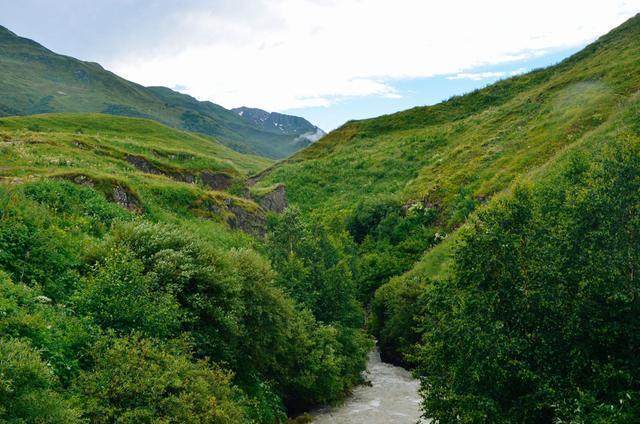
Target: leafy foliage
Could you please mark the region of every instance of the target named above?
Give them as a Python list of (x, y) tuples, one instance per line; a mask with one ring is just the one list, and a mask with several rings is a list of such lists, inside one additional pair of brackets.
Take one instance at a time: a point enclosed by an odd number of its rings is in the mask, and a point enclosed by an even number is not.
[(433, 226), (437, 215), (436, 211), (420, 201), (402, 206), (392, 199), (374, 198), (357, 205), (352, 215), (348, 217), (346, 224), (347, 230), (357, 244), (356, 253), (357, 274), (360, 299), (366, 303), (370, 301), (376, 289), (393, 277), (406, 271), (417, 261), (424, 251), (439, 241)]
[[(285, 283), (260, 254), (246, 247), (231, 249), (222, 237), (216, 243), (177, 226), (136, 217), (111, 203), (94, 188), (80, 187), (66, 181), (44, 180), (1, 189), (3, 205), (0, 226), (0, 265), (8, 271), (0, 279), (0, 331), (8, 349), (30, 352), (24, 373), (46, 360), (47, 377), (34, 377), (33, 394), (26, 385), (24, 399), (40, 395), (43, 400), (32, 407), (23, 407), (23, 394), (8, 394), (2, 405), (12, 406), (6, 417), (34, 421), (53, 402), (59, 402), (51, 422), (95, 421), (192, 422), (282, 422), (288, 413), (307, 410), (318, 404), (339, 401), (359, 380), (371, 342), (360, 329), (363, 314), (354, 297), (343, 299), (331, 292), (332, 307), (350, 312), (339, 320), (321, 322), (304, 307), (305, 293), (295, 293), (300, 303), (279, 286)], [(330, 276), (336, 288), (353, 284), (343, 266)]]
[(135, 330), (153, 337), (165, 338), (176, 334), (182, 319), (180, 306), (171, 291), (155, 286), (150, 278), (143, 273), (143, 264), (125, 249), (120, 250), (112, 249), (91, 274), (83, 286), (74, 296), (74, 303), (79, 313), (90, 316), (100, 327), (112, 329), (125, 334)]
[(230, 375), (216, 368), (212, 368), (204, 361), (193, 362), (186, 347), (178, 343), (159, 343), (133, 335), (123, 338), (98, 342), (92, 353), (93, 365), (78, 378), (75, 389), (82, 395), (84, 415), (92, 422), (101, 423), (119, 422), (126, 423), (178, 422), (185, 423), (237, 423), (246, 421), (240, 394), (230, 381)]
[(12, 423), (27, 422), (58, 423), (80, 423), (80, 414), (78, 409), (74, 407), (73, 403), (56, 392), (57, 382), (55, 375), (42, 359), (37, 351), (30, 346), (27, 342), (15, 339), (4, 338), (0, 340), (0, 419), (4, 422)]
[(640, 143), (626, 140), (611, 144), (597, 159), (584, 154), (571, 155), (559, 174), (533, 185), (518, 185), (512, 194), (482, 211), (463, 233), (455, 254), (453, 277), (442, 282), (416, 281), (416, 277), (396, 281), (377, 293), (378, 318), (385, 323), (378, 330), (393, 345), (400, 346), (423, 380), (424, 407), (427, 414), (443, 422), (633, 422), (639, 414), (637, 381), (638, 319), (638, 243), (640, 192)]
[(299, 209), (293, 208), (286, 211), (281, 217), (272, 219), (268, 241), (266, 247), (279, 274), (277, 282), (301, 304), (309, 308), (317, 319), (325, 323), (335, 323), (356, 328), (362, 326), (364, 314), (356, 298), (356, 289), (347, 255), (342, 250), (340, 240), (332, 240), (327, 231), (321, 226), (308, 223), (301, 215)]

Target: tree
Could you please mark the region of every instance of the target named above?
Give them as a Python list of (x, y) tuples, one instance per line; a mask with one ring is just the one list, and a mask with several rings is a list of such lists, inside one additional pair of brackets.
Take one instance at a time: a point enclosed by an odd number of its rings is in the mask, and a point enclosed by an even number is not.
[(335, 323), (351, 327), (360, 327), (363, 322), (363, 311), (357, 300), (357, 292), (351, 269), (346, 256), (342, 253), (339, 245), (330, 238), (326, 229), (319, 225), (312, 225), (304, 220), (298, 208), (289, 208), (278, 218), (271, 221), (267, 241), (267, 250), (278, 273), (277, 281), (297, 302), (309, 308), (318, 320), (328, 324)]
[(435, 283), (418, 298), (417, 318), (422, 339), (411, 359), (423, 381), (424, 408), (431, 417), (443, 422), (541, 423), (562, 422), (636, 422), (640, 412), (640, 358), (640, 278), (636, 269), (640, 255), (640, 144), (619, 142), (597, 158), (574, 157), (560, 174), (533, 186), (519, 185), (512, 194), (481, 213), (462, 236), (462, 242), (455, 255), (454, 276), (448, 281)]

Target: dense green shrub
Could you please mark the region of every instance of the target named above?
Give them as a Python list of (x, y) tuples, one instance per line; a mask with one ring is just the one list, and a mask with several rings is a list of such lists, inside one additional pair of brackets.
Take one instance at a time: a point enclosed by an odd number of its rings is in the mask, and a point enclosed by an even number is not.
[[(130, 265), (119, 264), (105, 275), (117, 277), (108, 287), (113, 287), (119, 273), (132, 274), (143, 287), (152, 287), (156, 296), (155, 313), (168, 312), (174, 319), (158, 319), (158, 323), (176, 322), (172, 298), (178, 303), (182, 312), (181, 329), (192, 337), (196, 354), (224, 365), (236, 373), (236, 382), (250, 392), (263, 393), (261, 406), (276, 411), (282, 409), (278, 402), (267, 406), (263, 403), (272, 398), (270, 391), (277, 393), (289, 409), (297, 410), (330, 400), (337, 400), (360, 378), (359, 373), (364, 367), (369, 341), (357, 333), (321, 325), (310, 315), (301, 310), (273, 281), (276, 276), (267, 262), (254, 252), (243, 250), (223, 252), (197, 238), (167, 225), (139, 223), (121, 225), (114, 230), (112, 238), (105, 246), (106, 250), (129, 251), (131, 256), (123, 261)], [(112, 298), (119, 302), (130, 297), (135, 313), (131, 322), (139, 324), (134, 328), (144, 331), (142, 315), (146, 301), (136, 306), (135, 297), (119, 295)], [(332, 307), (340, 308), (347, 300), (334, 296)], [(171, 293), (166, 303), (158, 304), (163, 298), (157, 293)], [(99, 301), (94, 304), (99, 308), (105, 308), (104, 302)], [(116, 318), (126, 317), (126, 308), (119, 308), (124, 312)], [(351, 334), (353, 340), (345, 341), (345, 334)], [(304, 297), (304, 291), (297, 291), (296, 295)]]
[(136, 330), (150, 336), (165, 338), (176, 334), (180, 326), (183, 314), (171, 290), (155, 286), (149, 277), (143, 273), (143, 264), (126, 249), (112, 249), (94, 268), (93, 272), (87, 277), (82, 287), (73, 298), (78, 313), (91, 317), (101, 328), (112, 329), (124, 334)]
[(410, 276), (380, 290), (375, 302), (383, 321), (378, 331), (383, 335), (390, 335), (396, 351), (408, 353), (413, 342), (419, 341), (413, 352), (406, 357), (421, 377), (425, 414), (442, 422), (532, 423), (549, 422), (634, 422), (640, 413), (640, 365), (637, 353), (640, 348), (640, 306), (638, 265), (640, 257), (640, 144), (627, 141), (615, 143), (600, 156), (574, 155), (562, 172), (532, 186), (520, 185), (512, 193), (481, 212), (464, 231), (456, 252), (452, 279), (440, 282), (420, 282)]
[(76, 383), (76, 389), (83, 401), (83, 414), (93, 423), (110, 423), (115, 421), (123, 423), (156, 423), (160, 422), (201, 423), (236, 423), (245, 422), (243, 405), (240, 393), (231, 383), (229, 374), (211, 366), (205, 361), (192, 362), (187, 345), (179, 342), (159, 343), (134, 335), (121, 338), (101, 340), (92, 351), (93, 366), (82, 374)]
[(400, 365), (412, 365), (406, 360), (406, 356), (414, 345), (420, 340), (420, 334), (417, 330), (419, 323), (419, 305), (418, 301), (426, 290), (429, 290), (429, 282), (424, 275), (418, 274), (409, 277), (405, 276), (392, 279), (389, 283), (383, 285), (376, 292), (371, 304), (369, 327), (371, 334), (375, 335), (382, 359), (389, 362)]
[(0, 334), (4, 337), (28, 339), (33, 347), (37, 348), (43, 358), (51, 367), (62, 384), (67, 385), (78, 373), (82, 364), (83, 352), (90, 346), (95, 336), (95, 329), (87, 319), (77, 317), (71, 309), (62, 305), (52, 304), (51, 299), (44, 296), (37, 289), (33, 289), (21, 284), (14, 283), (4, 274), (0, 272)]
[(56, 218), (51, 216), (48, 210), (35, 202), (26, 200), (18, 193), (8, 192), (0, 189), (0, 267), (9, 273), (15, 282), (33, 286), (38, 285), (42, 287), (44, 294), (55, 299), (61, 299), (69, 295), (78, 280), (77, 268), (81, 265), (79, 240), (73, 238), (64, 229), (57, 225)]
[[(328, 403), (340, 398), (354, 384), (361, 380), (360, 372), (364, 369), (368, 352), (373, 344), (362, 331), (364, 313), (357, 299), (357, 287), (352, 275), (351, 257), (345, 249), (348, 245), (344, 238), (333, 236), (322, 226), (307, 220), (297, 208), (289, 208), (280, 217), (271, 217), (265, 250), (270, 257), (277, 272), (276, 283), (295, 299), (299, 305), (307, 309), (311, 314), (301, 313), (304, 318), (298, 325), (302, 327), (291, 345), (290, 368), (286, 371), (289, 375), (283, 383), (289, 388), (285, 397), (288, 404), (293, 405), (298, 412), (310, 408), (313, 400)], [(316, 319), (323, 325), (318, 325)]]
[(58, 383), (53, 372), (42, 359), (37, 351), (27, 341), (4, 337), (0, 341), (0, 421), (8, 423), (57, 423), (61, 424), (80, 423), (80, 412), (69, 399), (65, 398), (56, 391)]
[(382, 221), (390, 215), (392, 215), (399, 209), (399, 205), (391, 199), (375, 199), (375, 198), (363, 202), (357, 205), (354, 211), (347, 219), (346, 227), (356, 243), (362, 243), (368, 235), (372, 235), (378, 232), (377, 230)]
[(356, 276), (359, 298), (364, 303), (370, 302), (376, 289), (394, 277), (408, 270), (426, 250), (437, 242), (436, 220), (437, 214), (436, 209), (425, 206), (424, 202), (416, 202), (403, 206), (393, 199), (375, 197), (358, 204), (352, 214), (347, 217), (346, 226), (357, 245), (356, 252)]
[(44, 295), (58, 301), (65, 300), (77, 287), (83, 261), (84, 242), (94, 236), (102, 236), (107, 232), (113, 222), (130, 219), (130, 214), (108, 200), (100, 193), (87, 187), (79, 186), (66, 181), (52, 180), (42, 180), (10, 188), (0, 188), (0, 266), (12, 276), (14, 282), (41, 287)]
[(88, 187), (81, 186), (65, 180), (41, 180), (26, 184), (21, 187), (25, 197), (36, 202), (53, 214), (61, 227), (67, 230), (80, 230), (93, 235), (103, 235), (109, 230), (112, 223), (117, 221), (131, 219), (131, 214), (116, 204), (107, 200), (104, 195)]
[(362, 327), (364, 314), (357, 300), (357, 287), (353, 279), (349, 256), (344, 252), (342, 242), (330, 237), (328, 231), (320, 225), (312, 224), (305, 219), (297, 208), (289, 208), (280, 217), (274, 218), (270, 221), (267, 245), (267, 251), (273, 262), (275, 268), (278, 272), (277, 281), (293, 298), (310, 310), (319, 321), (329, 324), (335, 323), (351, 327)]
[[(359, 328), (364, 314), (354, 298), (350, 270), (345, 262), (327, 255), (327, 290), (323, 303), (344, 312), (339, 322), (319, 322), (306, 307), (305, 293), (289, 294), (267, 260), (254, 251), (215, 244), (179, 226), (149, 222), (111, 206), (101, 193), (62, 181), (41, 181), (0, 190), (0, 265), (8, 271), (0, 276), (0, 340), (23, 343), (39, 361), (46, 361), (52, 379), (45, 385), (38, 383), (44, 400), (14, 417), (31, 417), (51, 406), (49, 398), (59, 400), (61, 411), (71, 411), (66, 416), (108, 421), (125, 420), (191, 422), (282, 422), (288, 413), (306, 410), (316, 405), (341, 399), (359, 379), (372, 343)], [(130, 379), (117, 380), (142, 365), (141, 377), (150, 380), (146, 387), (131, 374)], [(117, 391), (125, 387), (143, 401), (138, 404)], [(150, 374), (161, 367), (173, 370), (154, 381)], [(174, 348), (176, 338), (189, 340), (189, 347)], [(215, 410), (207, 409), (214, 397), (225, 404)], [(81, 399), (83, 407), (75, 410), (66, 399)], [(37, 367), (35, 358), (24, 368)], [(353, 329), (342, 324), (355, 323)]]

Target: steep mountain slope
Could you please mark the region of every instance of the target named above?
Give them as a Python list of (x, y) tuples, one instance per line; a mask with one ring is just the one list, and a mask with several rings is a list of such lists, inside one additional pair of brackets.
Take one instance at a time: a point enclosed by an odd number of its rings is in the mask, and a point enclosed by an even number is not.
[(273, 112), (268, 112), (261, 109), (244, 107), (231, 109), (256, 126), (266, 131), (294, 136), (292, 143), (300, 148), (305, 147), (323, 137), (326, 133), (321, 129), (315, 126), (305, 119), (300, 117)]
[(557, 65), (505, 80), (469, 94), (453, 98), (437, 105), (417, 108), (369, 120), (349, 122), (311, 146), (263, 173), (261, 184), (286, 183), (290, 200), (304, 208), (344, 218), (362, 201), (377, 195), (391, 196), (402, 204), (410, 205), (419, 202), (437, 211), (439, 225), (446, 229), (457, 227), (473, 209), (507, 187), (516, 178), (544, 165), (556, 155), (604, 125), (630, 101), (640, 88), (640, 16), (636, 16), (575, 55)]
[(640, 97), (636, 94), (608, 123), (582, 139), (545, 166), (488, 203), (459, 230), (447, 274), (438, 276), (422, 264), (379, 288), (372, 303), (371, 329), (388, 358), (416, 368), (422, 379), (423, 408), (427, 416), (441, 421), (475, 421), (474, 417), (483, 417), (482, 422), (602, 422), (633, 423), (640, 415), (637, 384), (640, 371), (637, 354), (640, 340), (632, 336), (640, 326), (637, 270), (640, 254), (639, 234), (640, 184)]
[(439, 422), (524, 423), (580, 422), (637, 422), (640, 415), (637, 351), (640, 345), (637, 334), (640, 280), (637, 273), (640, 196), (640, 14), (560, 64), (516, 77), (442, 103), (369, 120), (349, 123), (298, 154), (259, 175), (257, 184), (286, 183), (290, 201), (333, 227), (337, 235), (348, 233), (355, 246), (353, 262), (362, 300), (370, 304), (368, 329), (378, 340), (384, 359), (412, 367), (421, 379), (424, 415)]
[(261, 173), (256, 179), (258, 187), (285, 183), (290, 202), (338, 229), (347, 229), (359, 246), (359, 278), (364, 299), (369, 299), (375, 289), (392, 277), (408, 270), (421, 258), (420, 268), (434, 277), (446, 274), (457, 229), (473, 211), (510, 186), (515, 180), (542, 170), (573, 146), (580, 145), (586, 137), (605, 128), (634, 101), (640, 87), (640, 14), (573, 56), (554, 66), (504, 80), (480, 90), (438, 104), (362, 121), (352, 121), (290, 158)]
[(57, 112), (90, 112), (152, 119), (169, 126), (198, 132), (218, 138), (221, 142), (239, 152), (256, 154), (273, 158), (282, 158), (292, 153), (299, 147), (291, 143), (291, 137), (274, 131), (266, 131), (239, 116), (235, 113), (211, 102), (201, 102), (191, 97), (163, 87), (144, 87), (126, 80), (102, 68), (99, 64), (80, 61), (73, 58), (56, 54), (31, 40), (19, 37), (0, 25), (0, 91), (3, 95), (0, 101), (0, 116), (22, 115)]

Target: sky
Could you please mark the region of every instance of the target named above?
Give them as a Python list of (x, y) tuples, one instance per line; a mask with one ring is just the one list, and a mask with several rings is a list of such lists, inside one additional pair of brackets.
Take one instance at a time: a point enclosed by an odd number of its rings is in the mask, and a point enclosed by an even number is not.
[(248, 106), (303, 116), (327, 131), (333, 129), (348, 120), (372, 117), (416, 106), (432, 104), (486, 85), (500, 79), (559, 62), (640, 11), (640, 0), (482, 0), (85, 0), (0, 0), (0, 24), (18, 34), (35, 40), (56, 52), (95, 62), (126, 78), (144, 85), (162, 85), (228, 107)]

